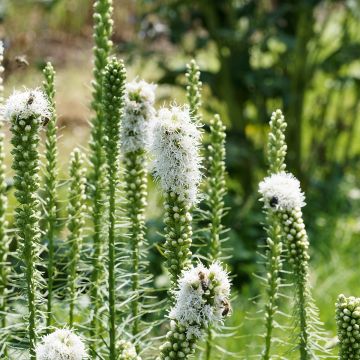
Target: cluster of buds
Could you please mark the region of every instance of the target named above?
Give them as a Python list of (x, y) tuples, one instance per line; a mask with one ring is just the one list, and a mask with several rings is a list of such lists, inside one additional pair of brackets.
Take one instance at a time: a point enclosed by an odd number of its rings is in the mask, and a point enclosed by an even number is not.
[(347, 298), (341, 294), (338, 298), (336, 305), (336, 318), (338, 330), (338, 336), (340, 345), (339, 360), (353, 360), (360, 359), (360, 298), (351, 297)]

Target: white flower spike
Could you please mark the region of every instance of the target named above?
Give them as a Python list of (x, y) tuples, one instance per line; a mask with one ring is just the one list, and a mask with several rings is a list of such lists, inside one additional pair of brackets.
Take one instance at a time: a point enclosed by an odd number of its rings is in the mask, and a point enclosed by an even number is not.
[(42, 339), (42, 343), (37, 346), (36, 351), (37, 360), (82, 360), (87, 358), (85, 347), (81, 339), (71, 331), (67, 329), (58, 329), (51, 334), (46, 336)]
[(301, 190), (299, 180), (295, 178), (291, 173), (281, 172), (265, 178), (259, 185), (259, 191), (262, 196), (262, 200), (267, 208), (275, 210), (279, 210), (290, 211), (305, 206), (305, 198), (304, 194)]
[(178, 195), (181, 201), (185, 201), (192, 205), (198, 201), (198, 188), (201, 178), (200, 165), (201, 161), (199, 151), (201, 133), (199, 129), (191, 120), (188, 107), (173, 106), (170, 108), (164, 108), (158, 111), (158, 115), (152, 130), (152, 140), (151, 149), (154, 157), (153, 172), (156, 179), (158, 179), (162, 187), (165, 192), (173, 192)]
[(175, 294), (176, 302), (169, 315), (170, 319), (177, 320), (178, 324), (185, 327), (187, 337), (191, 339), (192, 337), (199, 338), (202, 333), (202, 329), (208, 325), (217, 326), (221, 324), (230, 311), (229, 297), (230, 295), (230, 283), (227, 273), (217, 261), (208, 268), (204, 267), (200, 262), (197, 266), (185, 271), (179, 281), (179, 287)]
[(155, 111), (154, 106), (156, 85), (148, 83), (142, 80), (135, 80), (126, 84), (126, 92), (124, 114), (121, 126), (121, 142), (122, 150), (125, 154), (127, 153), (145, 149), (149, 144), (150, 126), (150, 122), (155, 115)]
[(3, 117), (8, 120), (14, 117), (18, 119), (26, 119), (30, 117), (34, 117), (37, 118), (41, 117), (45, 118), (51, 116), (50, 108), (48, 100), (45, 94), (41, 90), (35, 89), (34, 90), (14, 91), (12, 95), (8, 98), (4, 105), (3, 112)]

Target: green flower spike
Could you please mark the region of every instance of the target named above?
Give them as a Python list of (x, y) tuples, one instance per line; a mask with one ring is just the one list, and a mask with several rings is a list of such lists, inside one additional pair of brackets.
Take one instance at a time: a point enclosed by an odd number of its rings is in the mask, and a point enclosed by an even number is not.
[[(105, 169), (106, 162), (104, 148), (104, 122), (102, 108), (103, 97), (102, 92), (103, 74), (112, 46), (111, 37), (113, 24), (112, 15), (112, 0), (97, 0), (94, 4), (94, 37), (95, 45), (93, 50), (94, 54), (94, 64), (93, 73), (94, 79), (92, 83), (93, 93), (92, 108), (94, 112), (94, 116), (92, 120), (92, 124), (90, 146), (90, 152), (91, 172), (89, 178), (92, 208), (93, 236), (92, 268), (90, 297), (91, 299), (93, 312), (90, 323), (90, 334), (91, 338), (96, 339), (100, 329), (100, 309), (103, 303), (103, 299), (101, 289), (104, 282), (104, 273), (102, 264), (103, 260), (103, 247), (104, 239), (102, 239), (105, 207), (105, 196), (106, 192)], [(103, 343), (99, 340), (92, 345), (96, 351), (97, 344)], [(94, 350), (91, 355), (94, 359), (96, 355)]]
[(16, 209), (15, 221), (18, 244), (21, 251), (21, 259), (26, 282), (26, 291), (28, 310), (28, 329), (30, 356), (31, 360), (36, 360), (35, 350), (39, 316), (39, 307), (41, 300), (41, 288), (44, 282), (37, 268), (37, 263), (40, 252), (39, 203), (37, 193), (39, 186), (39, 155), (38, 151), (39, 137), (39, 130), (44, 120), (51, 116), (48, 100), (44, 94), (38, 90), (16, 92), (7, 100), (4, 110), (5, 117), (11, 121), (12, 143), (13, 147), (12, 154), (14, 158), (12, 167), (15, 172), (14, 180), (15, 196), (18, 202)]
[(190, 110), (190, 115), (193, 122), (198, 125), (201, 125), (202, 118), (200, 113), (201, 101), (202, 82), (200, 80), (200, 71), (199, 67), (194, 59), (185, 67), (187, 68), (185, 76), (187, 80), (186, 93), (189, 106)]
[(144, 297), (144, 277), (147, 275), (141, 261), (141, 255), (144, 251), (145, 221), (145, 212), (147, 204), (147, 149), (149, 142), (149, 136), (150, 124), (154, 117), (155, 113), (154, 105), (155, 97), (155, 85), (149, 84), (142, 80), (135, 80), (128, 83), (126, 87), (125, 105), (124, 114), (121, 127), (121, 149), (123, 154), (125, 167), (124, 186), (125, 196), (128, 201), (125, 208), (127, 217), (129, 221), (129, 232), (132, 256), (131, 261), (131, 288), (134, 298), (131, 304), (132, 319), (132, 336), (138, 336), (141, 317), (141, 297)]
[(83, 233), (85, 222), (85, 218), (87, 209), (86, 204), (86, 183), (84, 163), (84, 157), (78, 148), (71, 153), (70, 166), (70, 183), (68, 209), (68, 225), (69, 235), (67, 240), (67, 244), (69, 249), (68, 258), (68, 288), (69, 310), (69, 326), (73, 327), (74, 324), (75, 308), (78, 296), (78, 288), (80, 282), (78, 272), (80, 256), (83, 240)]
[(116, 191), (119, 180), (119, 151), (120, 125), (124, 104), (124, 99), (126, 75), (124, 64), (113, 58), (105, 68), (103, 83), (103, 110), (106, 138), (105, 145), (107, 164), (108, 196), (109, 209), (108, 248), (108, 295), (109, 317), (109, 360), (114, 360), (118, 359), (118, 350), (116, 347), (116, 304), (115, 267), (119, 265), (116, 264), (115, 243), (116, 209)]
[(57, 192), (58, 180), (57, 165), (58, 161), (57, 140), (57, 119), (55, 105), (55, 82), (54, 84), (55, 72), (51, 63), (48, 63), (44, 69), (45, 80), (43, 83), (44, 91), (48, 97), (51, 109), (51, 116), (48, 120), (46, 128), (45, 156), (46, 162), (44, 174), (44, 196), (45, 200), (44, 209), (44, 220), (45, 238), (48, 244), (48, 262), (47, 271), (48, 275), (47, 288), (47, 316), (46, 320), (47, 332), (50, 332), (50, 328), (53, 323), (52, 305), (53, 301), (53, 286), (55, 273), (55, 269), (54, 265), (55, 261), (54, 246), (55, 234), (57, 219), (57, 203), (58, 199)]

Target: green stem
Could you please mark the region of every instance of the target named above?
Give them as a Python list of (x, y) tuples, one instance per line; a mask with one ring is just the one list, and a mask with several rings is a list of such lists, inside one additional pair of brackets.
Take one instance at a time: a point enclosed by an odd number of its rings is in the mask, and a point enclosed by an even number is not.
[(45, 80), (43, 84), (44, 90), (49, 100), (51, 107), (52, 115), (47, 125), (46, 132), (46, 140), (45, 144), (46, 150), (45, 156), (46, 160), (46, 165), (44, 177), (45, 182), (44, 186), (45, 200), (46, 198), (44, 219), (45, 223), (45, 234), (48, 244), (48, 272), (47, 291), (48, 289), (46, 323), (47, 331), (49, 334), (53, 319), (52, 309), (53, 291), (53, 286), (55, 273), (54, 262), (54, 242), (57, 217), (57, 211), (56, 207), (57, 199), (57, 142), (57, 129), (56, 122), (57, 120), (55, 108), (55, 91), (54, 82), (55, 72), (50, 62), (45, 67), (44, 72)]

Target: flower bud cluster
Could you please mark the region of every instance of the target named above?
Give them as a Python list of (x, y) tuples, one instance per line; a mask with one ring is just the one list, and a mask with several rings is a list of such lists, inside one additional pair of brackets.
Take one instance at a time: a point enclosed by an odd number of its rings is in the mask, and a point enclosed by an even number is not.
[(36, 348), (36, 352), (37, 360), (81, 360), (85, 359), (87, 355), (84, 344), (80, 338), (74, 333), (67, 329), (57, 329), (52, 333), (44, 337), (43, 338), (41, 343)]
[(304, 276), (307, 272), (307, 264), (310, 258), (308, 251), (309, 247), (309, 243), (307, 234), (303, 220), (302, 216), (302, 212), (300, 208), (295, 208), (294, 210), (281, 213), (280, 217), (285, 238), (285, 243), (287, 244), (288, 252), (288, 261), (300, 271)]
[(192, 241), (192, 218), (189, 205), (185, 202), (180, 200), (178, 195), (173, 192), (165, 194), (165, 215), (164, 219), (165, 227), (164, 229), (166, 238), (164, 254), (167, 260), (167, 267), (171, 276), (172, 288), (176, 287), (177, 280), (183, 269), (185, 269), (189, 267), (191, 259), (191, 253), (190, 248)]
[(339, 360), (353, 360), (360, 359), (360, 298), (351, 297), (347, 298), (341, 294), (338, 298), (336, 305), (336, 317), (338, 332), (338, 336), (340, 344)]
[(201, 116), (200, 112), (201, 102), (201, 97), (202, 83), (200, 80), (200, 69), (195, 60), (194, 59), (185, 67), (187, 68), (185, 76), (186, 76), (187, 82), (186, 90), (187, 94), (187, 98), (190, 108), (190, 114), (192, 119), (195, 124), (201, 125)]
[(281, 110), (277, 109), (274, 113), (273, 111), (270, 121), (270, 131), (268, 137), (267, 153), (267, 157), (269, 164), (269, 174), (279, 173), (285, 171), (286, 166), (285, 162), (285, 158), (287, 150), (287, 146), (285, 140), (285, 134), (284, 134), (287, 124)]
[(121, 146), (124, 154), (146, 149), (149, 144), (150, 128), (150, 124), (155, 115), (155, 111), (154, 106), (156, 85), (148, 83), (142, 80), (139, 81), (135, 80), (126, 84), (126, 89), (124, 113), (121, 126)]
[(226, 129), (219, 115), (215, 115), (213, 119), (210, 120), (210, 135), (209, 144), (207, 147), (207, 185), (205, 199), (209, 221), (209, 232), (210, 236), (209, 243), (209, 256), (212, 261), (220, 258), (222, 254), (221, 248), (222, 236), (224, 232), (224, 227), (222, 223), (222, 220), (225, 215), (225, 211), (224, 198), (227, 191), (225, 176), (226, 171), (225, 162), (225, 140), (226, 136), (225, 131)]

